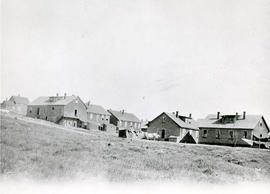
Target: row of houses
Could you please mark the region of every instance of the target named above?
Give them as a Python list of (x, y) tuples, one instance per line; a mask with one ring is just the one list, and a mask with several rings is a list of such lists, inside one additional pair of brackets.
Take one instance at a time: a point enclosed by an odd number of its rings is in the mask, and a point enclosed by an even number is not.
[(239, 146), (252, 146), (251, 141), (263, 141), (269, 138), (269, 128), (263, 115), (249, 115), (244, 112), (241, 114), (221, 114), (220, 112), (208, 115), (203, 119), (193, 120), (191, 113), (188, 116), (180, 115), (178, 110), (172, 113), (164, 112), (149, 122), (143, 122), (131, 113), (125, 112), (125, 110), (117, 111), (104, 109), (102, 106), (89, 103), (91, 102), (84, 103), (79, 97), (74, 95), (70, 96), (65, 95), (61, 96), (57, 95), (53, 96), (40, 97), (31, 102), (26, 98), (18, 96), (12, 96), (9, 100), (5, 100), (0, 107), (17, 113), (25, 115), (29, 117), (41, 119), (49, 121), (69, 127), (78, 127), (88, 129), (92, 129), (115, 132), (122, 129), (137, 131), (142, 131), (150, 133), (157, 133), (162, 141), (168, 141), (180, 143), (196, 143), (222, 145)]

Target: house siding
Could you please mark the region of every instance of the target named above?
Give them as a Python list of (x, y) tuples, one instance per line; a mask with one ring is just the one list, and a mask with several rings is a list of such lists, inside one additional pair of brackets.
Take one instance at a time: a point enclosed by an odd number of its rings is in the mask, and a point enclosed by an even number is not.
[[(77, 118), (81, 120), (82, 121), (87, 121), (87, 113), (86, 108), (83, 102), (82, 102), (78, 99), (76, 99), (74, 100), (65, 106), (64, 107), (64, 116), (66, 117)], [(75, 110), (77, 110), (77, 116), (75, 116)]]
[[(155, 119), (149, 123), (149, 124), (147, 132), (152, 133), (159, 133), (157, 134), (161, 135), (161, 130), (164, 129), (165, 129), (165, 137), (161, 139), (163, 139), (164, 140), (169, 138), (169, 136), (180, 136), (180, 127), (165, 114), (163, 113)], [(163, 118), (164, 116), (165, 120), (163, 122)]]
[[(254, 129), (252, 133), (252, 135), (254, 135), (259, 138), (260, 138), (260, 134), (262, 138), (267, 138), (268, 136), (268, 132), (269, 132), (265, 123), (262, 118), (261, 120), (260, 118), (260, 122), (258, 122), (258, 123)], [(259, 124), (261, 123), (262, 125)]]
[[(54, 122), (56, 123), (60, 120), (64, 113), (64, 106), (56, 105), (45, 105), (47, 106), (41, 105), (29, 105), (27, 109), (27, 116), (29, 117), (41, 119), (51, 121), (49, 122)], [(38, 112), (38, 108), (39, 110), (39, 115)]]
[[(204, 144), (226, 145), (236, 146), (238, 145), (243, 146), (247, 146), (249, 145), (242, 140), (242, 139), (244, 136), (245, 132), (247, 132), (247, 136), (246, 139), (251, 139), (252, 135), (252, 130), (250, 129), (233, 129), (215, 128), (200, 128), (199, 139), (199, 143)], [(220, 136), (218, 139), (216, 136), (218, 129), (220, 132)], [(230, 131), (233, 131), (233, 138), (230, 138)], [(207, 135), (205, 138), (204, 135), (204, 130), (207, 130)]]
[[(107, 124), (107, 126), (110, 122), (110, 115), (103, 114), (99, 114), (95, 113), (87, 112), (87, 119), (90, 121), (98, 122), (100, 124)], [(92, 117), (91, 119), (91, 115), (92, 113)]]
[[(82, 127), (82, 122), (77, 121), (79, 120), (82, 121), (86, 121), (87, 117), (87, 115), (86, 108), (84, 104), (81, 100), (77, 98), (68, 104), (66, 105), (28, 105), (27, 112), (27, 116), (29, 117), (46, 120), (51, 122), (58, 123), (65, 126), (78, 127)], [(75, 110), (77, 110), (77, 116), (74, 115)]]

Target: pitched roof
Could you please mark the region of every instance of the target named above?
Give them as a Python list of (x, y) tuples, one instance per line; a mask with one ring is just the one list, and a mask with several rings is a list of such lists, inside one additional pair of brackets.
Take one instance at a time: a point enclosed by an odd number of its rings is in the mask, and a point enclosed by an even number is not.
[(140, 122), (140, 121), (133, 113), (129, 113), (125, 112), (124, 113), (121, 111), (108, 110), (108, 112), (109, 112), (113, 115), (119, 120), (129, 121), (134, 122)]
[(29, 105), (66, 105), (73, 101), (74, 100), (78, 98), (77, 96), (73, 95), (71, 96), (65, 96), (67, 97), (61, 96), (57, 96), (59, 97), (54, 96), (50, 97), (51, 96), (46, 96), (40, 97), (34, 100), (33, 102), (29, 103)]
[(100, 114), (106, 115), (110, 115), (110, 113), (105, 110), (102, 106), (98, 105), (90, 104), (91, 105), (86, 104), (87, 108), (87, 112), (91, 113)]
[(12, 97), (8, 100), (10, 101), (14, 101), (16, 105), (17, 104), (23, 104), (27, 105), (29, 102), (28, 98), (19, 96), (10, 96)]
[(187, 117), (183, 116), (185, 118), (188, 120), (185, 122), (180, 118), (179, 117), (183, 117), (181, 115), (178, 117), (177, 118), (176, 115), (172, 113), (164, 112), (164, 114), (165, 114), (170, 118), (179, 126), (183, 128), (198, 130), (199, 130), (198, 125), (196, 121)]
[(198, 119), (199, 127), (200, 128), (225, 128), (232, 129), (230, 128), (237, 129), (254, 129), (259, 122), (263, 119), (267, 127), (268, 129), (268, 127), (262, 115), (246, 115), (245, 119), (242, 118), (244, 117), (238, 117), (240, 118), (234, 121), (236, 122), (230, 123), (224, 123), (216, 122), (219, 120), (215, 114), (210, 114), (204, 119)]

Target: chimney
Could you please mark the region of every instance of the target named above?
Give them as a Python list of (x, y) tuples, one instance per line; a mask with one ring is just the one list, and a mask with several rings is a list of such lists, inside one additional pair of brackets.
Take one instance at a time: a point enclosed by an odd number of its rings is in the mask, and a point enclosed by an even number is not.
[(238, 112), (236, 112), (236, 120), (238, 120)]
[(122, 114), (124, 114), (124, 108), (122, 111)]
[(192, 117), (192, 113), (190, 113), (189, 116), (190, 120)]
[(217, 112), (217, 119), (221, 118), (220, 117), (220, 112)]
[(64, 99), (66, 99), (67, 94), (65, 92), (64, 95)]
[(178, 118), (178, 116), (179, 112), (177, 110), (176, 112), (176, 118)]
[(247, 112), (243, 111), (243, 119), (247, 118), (246, 117), (246, 113)]

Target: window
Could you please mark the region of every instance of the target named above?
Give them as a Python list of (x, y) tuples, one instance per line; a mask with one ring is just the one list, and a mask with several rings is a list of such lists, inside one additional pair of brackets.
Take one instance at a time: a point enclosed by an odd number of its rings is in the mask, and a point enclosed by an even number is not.
[(40, 115), (40, 108), (38, 106), (37, 111), (37, 115)]
[(119, 121), (119, 126), (123, 125), (122, 124), (122, 121)]
[(247, 131), (244, 131), (244, 138), (247, 138)]
[(216, 130), (216, 139), (220, 139), (220, 134), (221, 136), (220, 130)]
[(233, 139), (234, 134), (233, 131), (229, 131), (229, 138), (232, 139)]
[(260, 126), (262, 127), (262, 122), (260, 122)]
[(206, 138), (207, 136), (207, 130), (203, 130), (203, 138)]
[(74, 114), (74, 116), (77, 116), (77, 109), (75, 109)]
[(32, 107), (30, 107), (29, 110), (30, 113), (32, 113)]
[(162, 118), (162, 122), (163, 124), (166, 120), (166, 117), (164, 115)]
[(54, 110), (54, 107), (52, 107), (52, 110)]
[(93, 119), (93, 115), (94, 114), (90, 113), (90, 119)]
[(96, 116), (96, 120), (99, 121), (100, 117), (101, 116), (97, 114)]
[(127, 123), (128, 124), (126, 120), (125, 122), (125, 127), (127, 127)]

